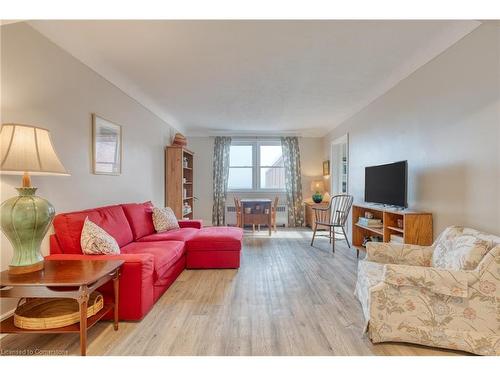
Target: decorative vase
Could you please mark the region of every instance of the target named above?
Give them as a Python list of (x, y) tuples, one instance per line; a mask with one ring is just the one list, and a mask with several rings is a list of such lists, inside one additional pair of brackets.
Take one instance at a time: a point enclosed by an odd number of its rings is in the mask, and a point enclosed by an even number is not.
[(312, 195), (312, 198), (315, 203), (321, 203), (323, 199), (322, 193), (321, 195), (319, 192), (316, 192), (316, 193)]
[(13, 256), (10, 264), (9, 271), (12, 274), (19, 274), (32, 272), (43, 269), (43, 258), (40, 252), (40, 245), (48, 230), (51, 224), (55, 214), (55, 209), (48, 201), (35, 195), (37, 189), (32, 187), (17, 188), (19, 196), (11, 198), (2, 203), (0, 207), (0, 226), (2, 231), (6, 235), (13, 247)]
[(174, 139), (172, 143), (172, 146), (185, 147), (187, 146), (187, 140), (185, 136), (180, 133), (176, 133), (174, 137)]

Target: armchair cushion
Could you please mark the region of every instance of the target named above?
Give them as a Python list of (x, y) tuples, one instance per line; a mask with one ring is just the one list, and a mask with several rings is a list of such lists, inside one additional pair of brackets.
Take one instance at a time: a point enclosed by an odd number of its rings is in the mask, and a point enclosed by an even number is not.
[(468, 281), (469, 277), (466, 271), (461, 271), (447, 270), (428, 267), (397, 265), (389, 264), (385, 266), (385, 271), (383, 279), (384, 282), (393, 285), (397, 287), (406, 286), (418, 288), (425, 288), (435, 293), (455, 297), (467, 297), (468, 293)]
[(492, 242), (494, 246), (500, 245), (500, 237), (490, 234), (479, 231), (474, 229), (461, 226), (450, 226), (445, 229), (438, 237), (436, 241), (434, 242), (434, 246), (446, 240), (449, 240), (462, 235), (471, 235), (479, 239)]
[(433, 250), (435, 249), (431, 246), (424, 246), (404, 244), (399, 244), (375, 242), (368, 242), (366, 248), (367, 253), (366, 260), (386, 264), (402, 264), (418, 266), (429, 266), (431, 262)]
[(436, 244), (432, 259), (432, 267), (455, 270), (472, 270), (476, 268), (484, 256), (493, 247), (493, 241), (489, 240), (484, 240), (470, 234), (465, 235), (460, 235), (448, 239), (444, 239), (440, 242)]

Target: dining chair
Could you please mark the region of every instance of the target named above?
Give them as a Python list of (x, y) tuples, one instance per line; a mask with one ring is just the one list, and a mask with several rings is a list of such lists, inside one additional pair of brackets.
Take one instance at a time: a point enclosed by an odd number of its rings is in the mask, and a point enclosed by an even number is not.
[(319, 207), (313, 207), (315, 215), (314, 230), (311, 245), (312, 247), (314, 242), (318, 225), (328, 227), (328, 235), (329, 239), (332, 244), (332, 251), (335, 252), (335, 228), (341, 228), (345, 239), (349, 248), (351, 247), (345, 231), (345, 227), (353, 201), (353, 196), (344, 194), (332, 196), (328, 206), (323, 208)]
[(277, 213), (277, 209), (279, 201), (279, 197), (277, 195), (274, 199), (274, 201), (271, 210), (271, 215), (272, 228), (273, 228), (275, 232), (277, 232), (276, 223)]
[(234, 200), (236, 212), (236, 226), (238, 227), (242, 227), (242, 211), (241, 202), (239, 198), (235, 197), (234, 196)]

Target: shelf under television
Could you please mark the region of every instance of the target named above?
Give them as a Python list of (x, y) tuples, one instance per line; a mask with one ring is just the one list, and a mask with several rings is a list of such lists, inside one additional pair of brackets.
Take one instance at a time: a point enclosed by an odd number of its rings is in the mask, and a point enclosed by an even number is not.
[(404, 229), (402, 228), (400, 228), (392, 226), (387, 226), (388, 229), (401, 233), (404, 233)]
[(381, 227), (370, 227), (362, 225), (363, 224), (356, 223), (355, 225), (358, 227), (362, 228), (366, 230), (383, 236), (383, 228)]

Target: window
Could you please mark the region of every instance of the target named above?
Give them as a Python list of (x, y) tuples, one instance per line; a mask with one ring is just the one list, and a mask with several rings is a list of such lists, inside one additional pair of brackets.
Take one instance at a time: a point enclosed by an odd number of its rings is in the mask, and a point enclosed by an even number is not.
[(253, 189), (253, 171), (254, 159), (253, 154), (254, 154), (252, 145), (231, 145), (230, 150), (230, 163), (228, 187), (230, 190)]
[(259, 145), (260, 165), (259, 164), (260, 172), (260, 189), (283, 189), (285, 185), (284, 180), (284, 168), (281, 145)]
[(230, 166), (228, 186), (228, 190), (284, 190), (284, 168), (281, 145), (280, 141), (233, 141), (230, 151)]

